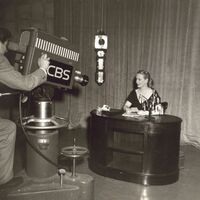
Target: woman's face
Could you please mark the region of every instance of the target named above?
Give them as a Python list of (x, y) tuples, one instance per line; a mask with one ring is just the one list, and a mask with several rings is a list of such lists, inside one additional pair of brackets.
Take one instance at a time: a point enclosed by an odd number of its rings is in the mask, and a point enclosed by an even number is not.
[(138, 88), (146, 87), (148, 82), (148, 79), (145, 79), (143, 74), (137, 74), (136, 77), (136, 83)]

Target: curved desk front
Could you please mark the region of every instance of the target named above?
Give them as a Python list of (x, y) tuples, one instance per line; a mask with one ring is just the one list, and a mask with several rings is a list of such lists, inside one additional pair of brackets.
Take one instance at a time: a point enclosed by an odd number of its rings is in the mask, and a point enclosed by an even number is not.
[(91, 112), (91, 116), (89, 136), (89, 147), (90, 151), (89, 166), (92, 171), (104, 176), (126, 181), (147, 185), (163, 185), (172, 183), (177, 181), (179, 176), (179, 151), (180, 143), (181, 119), (175, 116), (169, 115), (157, 115), (150, 118), (143, 116), (132, 118), (134, 117), (123, 117), (121, 111), (109, 112), (100, 116), (96, 114), (95, 110)]

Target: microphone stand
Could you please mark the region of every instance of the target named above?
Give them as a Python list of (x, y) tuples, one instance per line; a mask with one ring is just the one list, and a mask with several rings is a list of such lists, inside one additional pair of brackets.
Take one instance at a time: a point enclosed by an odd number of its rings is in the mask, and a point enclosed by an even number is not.
[(155, 120), (154, 116), (153, 118), (152, 115), (152, 103), (151, 103), (148, 110), (149, 111), (148, 120), (151, 121), (151, 120)]
[(152, 116), (152, 109), (154, 105), (153, 106), (154, 102), (152, 99), (149, 101), (148, 109), (149, 113), (148, 118), (149, 121), (154, 120), (155, 120), (155, 117)]

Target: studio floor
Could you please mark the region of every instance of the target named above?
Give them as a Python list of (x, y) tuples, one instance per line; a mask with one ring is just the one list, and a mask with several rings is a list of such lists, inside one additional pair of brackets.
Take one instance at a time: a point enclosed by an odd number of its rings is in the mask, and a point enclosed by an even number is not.
[[(183, 169), (180, 170), (179, 180), (175, 183), (167, 185), (161, 186), (145, 186), (133, 183), (122, 181), (117, 180), (101, 176), (93, 172), (88, 168), (88, 164), (87, 157), (83, 161), (77, 165), (77, 172), (82, 174), (86, 174), (94, 178), (94, 200), (200, 200), (200, 186), (199, 188), (200, 181), (200, 176), (199, 172), (200, 168), (200, 150), (190, 145), (185, 145), (180, 147), (184, 153), (184, 162)], [(77, 138), (77, 145), (82, 146), (86, 146), (86, 141), (84, 132), (78, 131), (72, 131), (67, 134), (65, 133), (61, 134), (61, 138), (60, 142), (61, 146), (69, 145), (73, 143), (73, 138)], [(17, 152), (15, 160), (15, 169), (16, 173), (19, 173), (22, 166), (20, 158), (20, 152)], [(0, 195), (0, 199), (2, 199)]]
[(182, 147), (185, 157), (184, 165), (184, 169), (180, 169), (180, 175), (179, 180), (175, 183), (169, 185), (161, 186), (144, 186), (132, 183), (116, 180), (97, 175), (89, 170), (86, 164), (79, 169), (80, 172), (87, 173), (93, 176), (95, 180), (95, 200), (200, 200), (200, 176), (199, 172), (200, 168), (200, 150), (188, 145), (183, 147)]

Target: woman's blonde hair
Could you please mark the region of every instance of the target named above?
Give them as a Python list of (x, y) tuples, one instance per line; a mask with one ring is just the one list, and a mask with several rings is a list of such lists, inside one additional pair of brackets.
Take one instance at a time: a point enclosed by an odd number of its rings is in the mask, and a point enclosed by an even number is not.
[(153, 88), (153, 79), (151, 77), (150, 73), (147, 71), (143, 70), (139, 70), (136, 74), (140, 74), (143, 75), (144, 79), (148, 79), (147, 86), (151, 88)]

